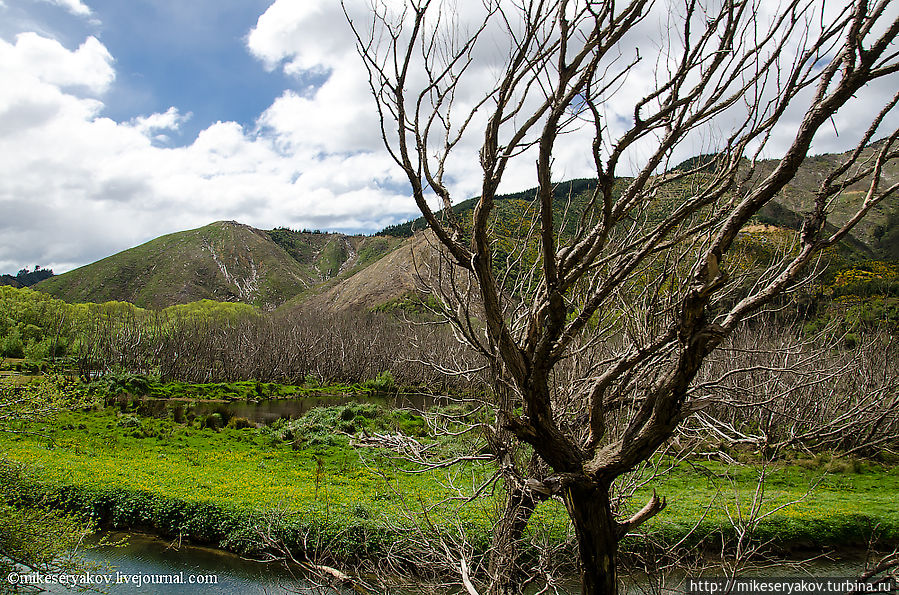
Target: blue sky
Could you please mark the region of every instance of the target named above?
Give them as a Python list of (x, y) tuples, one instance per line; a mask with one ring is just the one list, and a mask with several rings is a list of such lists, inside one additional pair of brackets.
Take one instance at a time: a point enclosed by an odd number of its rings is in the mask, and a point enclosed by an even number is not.
[[(368, 233), (417, 215), (405, 177), (384, 149), (367, 75), (355, 48), (355, 42), (338, 0), (0, 0), (0, 229), (0, 274), (39, 264), (61, 273), (167, 233), (199, 227), (218, 220), (235, 220), (263, 229), (282, 226)], [(447, 182), (454, 198), (462, 200), (476, 195), (481, 181), (478, 152), (487, 115), (481, 110), (447, 162)], [(503, 31), (494, 23), (456, 95), (456, 108), (471, 108), (494, 83), (505, 58)], [(656, 61), (647, 59), (604, 105), (610, 134), (620, 134), (630, 125), (635, 103), (649, 91)], [(554, 150), (554, 175), (557, 180), (594, 176), (589, 128), (568, 133)], [(814, 152), (843, 151), (872, 111), (862, 96), (833, 125), (844, 135), (824, 134), (814, 143)], [(662, 0), (621, 47), (623, 57), (635, 55), (637, 46), (657, 47), (668, 28), (668, 0)], [(518, 191), (535, 185), (534, 155), (525, 153), (508, 165), (501, 192)], [(672, 156), (672, 163), (709, 150), (709, 142), (729, 127), (728, 121), (716, 121)], [(482, 2), (459, 0), (451, 5), (461, 28), (479, 26), (484, 19)], [(770, 140), (768, 154), (776, 156), (789, 140), (802, 112), (789, 113)], [(367, 0), (346, 0), (359, 23), (370, 17)], [(876, 103), (895, 92), (895, 79), (870, 90)], [(622, 162), (639, 164), (640, 146)], [(416, 72), (409, 87), (423, 84), (424, 74)]]
[(48, 2), (21, 0), (7, 2), (10, 18), (4, 19), (1, 33), (7, 40), (30, 27), (57, 39), (66, 47), (78, 46), (87, 36), (95, 35), (115, 58), (116, 79), (104, 96), (103, 115), (118, 121), (125, 121), (138, 116), (165, 111), (172, 105), (191, 116), (172, 140), (174, 144), (188, 144), (204, 128), (217, 121), (235, 121), (251, 128), (256, 119), (285, 89), (302, 89), (313, 83), (321, 83), (321, 77), (289, 77), (280, 70), (268, 70), (246, 50), (246, 36), (270, 3), (266, 0), (242, 0), (236, 3), (217, 0), (100, 0), (88, 1), (93, 18), (83, 18)]

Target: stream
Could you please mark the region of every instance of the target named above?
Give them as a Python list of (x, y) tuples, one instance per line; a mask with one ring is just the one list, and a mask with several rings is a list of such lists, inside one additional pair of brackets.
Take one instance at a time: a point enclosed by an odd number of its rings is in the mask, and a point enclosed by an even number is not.
[[(294, 573), (283, 564), (276, 562), (265, 563), (245, 559), (230, 552), (188, 544), (178, 544), (145, 534), (110, 532), (105, 534), (109, 541), (127, 540), (125, 545), (99, 547), (82, 551), (82, 558), (101, 566), (91, 572), (95, 575), (105, 575), (111, 578), (110, 585), (104, 590), (112, 595), (148, 594), (209, 595), (221, 594), (258, 595), (290, 592), (305, 595), (350, 595), (358, 592), (349, 589), (317, 588), (303, 578), (301, 572)], [(823, 559), (808, 564), (804, 571), (785, 560), (747, 575), (757, 577), (847, 577), (857, 575), (864, 566), (863, 552), (845, 552), (839, 560)], [(154, 576), (175, 576), (184, 584), (134, 584), (135, 576), (145, 581)], [(445, 593), (423, 587), (419, 589), (390, 591), (395, 595), (412, 595), (417, 593)], [(647, 584), (645, 589), (635, 588), (623, 589), (622, 593), (633, 595), (654, 592)], [(580, 590), (573, 580), (558, 592), (574, 595)], [(50, 593), (72, 593), (59, 584), (46, 589)], [(683, 593), (676, 587), (670, 590), (666, 589), (660, 593)], [(674, 576), (670, 585), (676, 585), (683, 577)], [(190, 576), (204, 584), (190, 584)], [(458, 589), (444, 592), (459, 593)]]
[[(279, 562), (264, 563), (246, 559), (226, 551), (187, 544), (177, 544), (145, 534), (112, 532), (104, 534), (110, 542), (127, 541), (124, 545), (89, 548), (80, 553), (82, 558), (99, 566), (90, 572), (95, 576), (110, 576), (109, 586), (101, 585), (111, 594), (176, 593), (180, 595), (240, 594), (255, 595), (290, 592), (312, 595), (319, 592)], [(147, 576), (171, 576), (174, 584), (138, 584), (148, 581)], [(60, 584), (48, 588), (49, 593), (72, 593)]]

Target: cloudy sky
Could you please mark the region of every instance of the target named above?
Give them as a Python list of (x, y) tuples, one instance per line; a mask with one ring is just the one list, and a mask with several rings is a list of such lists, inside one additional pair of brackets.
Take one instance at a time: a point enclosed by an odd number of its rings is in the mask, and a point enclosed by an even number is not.
[[(282, 226), (368, 233), (416, 215), (404, 178), (382, 149), (367, 81), (337, 0), (0, 0), (0, 273), (15, 273), (20, 267), (38, 264), (63, 272), (166, 233), (231, 219), (262, 228)], [(476, 143), (462, 150), (449, 182), (459, 199), (475, 195), (478, 184)], [(559, 180), (589, 175), (589, 151), (572, 143), (559, 147), (556, 170)], [(533, 159), (511, 171), (505, 192), (533, 186)], [(843, 140), (834, 135), (815, 142), (817, 151), (838, 150)], [(660, 35), (666, 23), (648, 20), (646, 36)], [(620, 119), (632, 112), (633, 100), (624, 91)], [(833, 127), (852, 129), (852, 118)], [(861, 103), (856, 114), (871, 115)], [(892, 80), (880, 93), (891, 93)]]
[(334, 1), (328, 9), (315, 9), (313, 2), (241, 0), (0, 0), (0, 274), (39, 264), (62, 272), (168, 232), (198, 227), (217, 220), (231, 219), (267, 229), (280, 225), (367, 233), (412, 216), (415, 210), (393, 165), (379, 149), (367, 94), (349, 93), (347, 77), (336, 67), (351, 60), (353, 46), (346, 34), (336, 40), (331, 34), (346, 27)]

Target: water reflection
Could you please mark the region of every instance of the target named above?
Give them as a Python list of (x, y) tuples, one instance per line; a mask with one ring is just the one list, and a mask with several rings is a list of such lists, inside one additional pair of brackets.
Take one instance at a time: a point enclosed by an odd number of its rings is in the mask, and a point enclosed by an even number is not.
[(116, 399), (116, 405), (124, 412), (135, 413), (139, 415), (160, 418), (174, 417), (175, 421), (181, 421), (191, 414), (197, 417), (220, 413), (229, 419), (233, 417), (243, 417), (255, 423), (268, 425), (280, 418), (293, 419), (303, 415), (312, 408), (344, 405), (353, 402), (362, 402), (374, 404), (389, 408), (407, 408), (419, 410), (426, 409), (438, 403), (435, 397), (416, 394), (401, 394), (389, 396), (332, 395), (311, 397), (301, 397), (285, 399), (270, 399), (255, 401), (226, 401), (180, 400), (149, 398), (124, 398)]
[[(101, 547), (85, 550), (82, 557), (103, 566), (92, 574), (110, 576), (110, 585), (102, 589), (113, 595), (172, 593), (180, 595), (240, 594), (255, 595), (290, 592), (312, 595), (343, 593), (332, 589), (322, 590), (311, 585), (281, 563), (265, 563), (247, 560), (229, 552), (192, 545), (173, 543), (142, 534), (109, 533), (111, 541), (127, 538), (127, 545), (116, 547)], [(47, 590), (52, 593), (72, 593), (58, 585)], [(148, 582), (164, 580), (173, 584), (135, 584)], [(173, 577), (164, 579), (153, 578), (161, 576)]]

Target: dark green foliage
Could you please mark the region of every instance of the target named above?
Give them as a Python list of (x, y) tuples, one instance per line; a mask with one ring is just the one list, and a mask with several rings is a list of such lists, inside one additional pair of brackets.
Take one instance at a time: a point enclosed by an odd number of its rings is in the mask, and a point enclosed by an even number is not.
[(146, 375), (121, 371), (108, 374), (104, 376), (87, 389), (90, 390), (96, 390), (108, 395), (114, 396), (125, 393), (131, 394), (137, 396), (148, 396), (159, 384), (157, 380)]
[(27, 287), (54, 276), (52, 269), (42, 269), (39, 265), (35, 265), (34, 270), (30, 272), (27, 267), (19, 270), (16, 276), (16, 280), (20, 287)]
[(715, 173), (717, 170), (716, 162), (719, 156), (716, 154), (703, 154), (686, 159), (668, 171), (675, 172), (685, 172), (694, 171), (704, 173)]
[[(306, 235), (309, 235), (305, 230), (301, 232), (292, 230), (288, 228), (279, 227), (266, 232), (272, 239), (277, 244), (281, 247), (293, 258), (298, 262), (302, 264), (309, 264), (312, 262), (316, 252), (316, 244), (307, 240)], [(320, 235), (323, 233), (315, 230), (311, 235)]]
[(16, 276), (9, 275), (5, 274), (0, 276), (0, 285), (7, 285), (18, 288), (31, 286), (54, 275), (52, 269), (43, 269), (37, 264), (32, 272), (27, 267), (19, 270)]
[(394, 391), (397, 389), (395, 381), (392, 374), (388, 369), (378, 374), (376, 378), (366, 381), (363, 386), (371, 389), (376, 392), (385, 393)]
[(20, 358), (24, 357), (24, 343), (22, 340), (21, 334), (17, 328), (13, 328), (8, 331), (5, 337), (0, 338), (0, 356), (14, 358)]
[[(575, 179), (557, 184), (554, 188), (554, 200), (562, 208), (569, 197), (576, 197), (583, 194), (596, 186), (596, 180), (590, 179)], [(414, 231), (424, 230), (427, 226), (423, 216), (410, 221), (386, 227), (375, 235), (382, 236), (411, 237)], [(522, 201), (529, 202), (535, 199), (537, 192), (537, 188), (532, 188), (525, 191), (496, 196), (496, 208), (501, 212), (504, 208), (504, 201)], [(468, 215), (474, 208), (478, 199), (472, 198), (454, 205), (452, 210), (458, 215)]]
[(439, 304), (434, 296), (424, 296), (416, 293), (414, 294), (408, 294), (398, 298), (390, 300), (372, 309), (375, 312), (382, 312), (386, 313), (412, 315), (418, 318), (433, 318), (436, 312), (439, 312)]
[[(343, 278), (376, 261), (397, 247), (399, 243), (388, 238), (376, 238), (361, 236), (348, 236), (343, 234), (304, 230), (298, 231), (282, 227), (265, 232), (293, 258), (304, 267), (314, 282), (326, 282), (339, 277)], [(313, 289), (310, 294), (315, 293)]]

